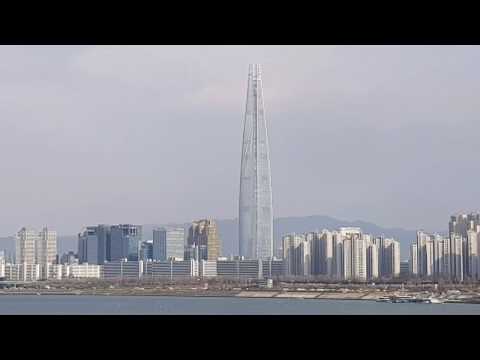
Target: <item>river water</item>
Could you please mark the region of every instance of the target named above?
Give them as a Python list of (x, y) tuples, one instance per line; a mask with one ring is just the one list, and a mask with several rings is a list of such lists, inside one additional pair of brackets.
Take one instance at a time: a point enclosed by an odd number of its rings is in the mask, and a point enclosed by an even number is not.
[(91, 296), (59, 295), (55, 296), (45, 295), (38, 296), (32, 295), (9, 295), (0, 297), (0, 314), (119, 314), (146, 315), (150, 314), (181, 315), (214, 315), (218, 314), (243, 315), (303, 315), (316, 314), (323, 315), (338, 314), (345, 315), (370, 314), (377, 315), (426, 314), (480, 314), (480, 304), (406, 304), (378, 303), (374, 301), (348, 300), (278, 299), (260, 299), (225, 297), (187, 297), (155, 296)]

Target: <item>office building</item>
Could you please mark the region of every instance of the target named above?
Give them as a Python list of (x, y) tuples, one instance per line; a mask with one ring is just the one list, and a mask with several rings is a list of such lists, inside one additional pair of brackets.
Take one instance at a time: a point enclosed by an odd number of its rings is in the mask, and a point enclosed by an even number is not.
[(110, 261), (114, 261), (118, 260), (127, 259), (130, 261), (138, 261), (139, 257), (140, 245), (142, 241), (142, 225), (123, 224), (117, 225), (111, 226), (110, 231)]
[[(198, 260), (217, 260), (217, 258), (221, 256), (221, 249), (220, 238), (218, 234), (217, 225), (214, 220), (203, 219), (205, 220), (194, 221), (189, 229), (187, 241), (187, 249), (195, 249), (190, 251), (198, 252)], [(188, 258), (192, 255), (186, 254)]]
[[(184, 259), (185, 241), (185, 228), (160, 228), (153, 230), (153, 260), (160, 261), (165, 261), (171, 259), (180, 260), (180, 261)], [(215, 256), (215, 251), (218, 251), (210, 238), (210, 243), (213, 256)], [(192, 239), (193, 244), (197, 242)], [(212, 231), (213, 237), (215, 234)], [(197, 234), (191, 234), (194, 235), (200, 236)], [(207, 246), (208, 248), (208, 239), (207, 242)], [(208, 254), (206, 256), (208, 259)]]
[(102, 264), (106, 261), (110, 261), (111, 231), (111, 226), (109, 225), (100, 224), (95, 226), (88, 226), (84, 228), (80, 234), (78, 234), (78, 253), (79, 263)]
[(76, 254), (72, 251), (69, 251), (69, 252), (62, 254), (62, 256), (60, 258), (60, 264), (68, 264), (78, 263), (78, 258)]
[(151, 261), (154, 259), (153, 254), (154, 254), (153, 250), (154, 246), (153, 240), (147, 240), (149, 241), (144, 241), (141, 243), (140, 252), (140, 259), (144, 262)]
[(247, 259), (267, 259), (273, 257), (273, 215), (271, 178), (268, 135), (264, 109), (261, 73), (259, 65), (249, 65), (247, 98), (242, 147), (239, 204), (239, 254)]

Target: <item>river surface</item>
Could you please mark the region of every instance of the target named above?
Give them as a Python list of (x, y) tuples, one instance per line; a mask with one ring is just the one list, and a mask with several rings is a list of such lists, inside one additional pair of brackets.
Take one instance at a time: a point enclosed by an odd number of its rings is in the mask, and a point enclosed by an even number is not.
[(214, 315), (218, 314), (245, 315), (276, 315), (280, 314), (295, 315), (322, 314), (320, 315), (339, 314), (347, 315), (354, 314), (426, 314), (480, 314), (480, 304), (404, 304), (378, 303), (374, 301), (348, 300), (278, 299), (260, 299), (225, 297), (187, 297), (157, 296), (109, 296), (43, 295), (39, 296), (31, 295), (9, 295), (0, 297), (0, 314), (118, 314), (147, 315), (151, 314), (178, 315)]

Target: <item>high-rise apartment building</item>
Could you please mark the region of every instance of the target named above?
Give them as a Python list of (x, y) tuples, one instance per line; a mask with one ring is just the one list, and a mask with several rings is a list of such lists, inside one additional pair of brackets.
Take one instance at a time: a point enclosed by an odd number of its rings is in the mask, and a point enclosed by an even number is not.
[(400, 243), (394, 239), (390, 239), (386, 238), (384, 241), (384, 247), (383, 252), (384, 252), (382, 277), (393, 278), (397, 278), (400, 274)]
[(307, 276), (311, 275), (312, 262), (311, 255), (311, 238), (301, 234), (292, 233), (283, 236), (282, 240), (284, 252), (285, 270), (287, 276)]
[(410, 250), (410, 257), (409, 262), (410, 268), (410, 272), (412, 276), (417, 276), (419, 275), (418, 270), (418, 264), (417, 255), (418, 253), (417, 248), (417, 244), (415, 243), (411, 245)]
[(449, 226), (449, 235), (455, 234), (459, 235), (463, 238), (467, 238), (467, 231), (472, 230), (478, 232), (480, 231), (480, 213), (471, 213), (469, 214), (462, 214), (454, 215), (450, 217)]
[(23, 264), (25, 263), (30, 264), (36, 264), (36, 248), (38, 237), (38, 232), (34, 230), (29, 230), (24, 227), (17, 233), (16, 238), (16, 243), (15, 264)]
[(57, 235), (55, 231), (50, 230), (46, 227), (39, 232), (35, 230), (29, 230), (24, 227), (16, 234), (16, 264), (52, 264), (56, 263), (57, 251)]
[(242, 149), (240, 183), (239, 210), (239, 255), (249, 259), (268, 259), (273, 257), (273, 218), (272, 195), (271, 176), (268, 139), (263, 100), (263, 95), (260, 65), (249, 65), (247, 98), (245, 116)]
[(378, 245), (374, 243), (370, 240), (367, 244), (367, 279), (372, 280), (376, 280), (379, 276), (379, 265), (378, 258), (379, 260), (378, 249)]
[(464, 272), (467, 277), (475, 280), (479, 278), (479, 258), (478, 249), (479, 233), (472, 230), (467, 230), (467, 237), (465, 243), (465, 250), (466, 258), (464, 262), (465, 266), (463, 267), (465, 268)]
[(187, 250), (192, 249), (196, 250), (199, 253), (197, 260), (217, 260), (217, 258), (221, 256), (221, 245), (216, 222), (213, 220), (205, 219), (193, 222), (189, 229), (187, 241)]
[(57, 235), (56, 231), (49, 230), (46, 226), (39, 232), (39, 236), (37, 242), (37, 249), (36, 253), (37, 259), (36, 264), (53, 264), (57, 263)]
[[(159, 261), (164, 261), (172, 259), (178, 260), (180, 261), (184, 259), (185, 237), (185, 228), (160, 228), (153, 230), (153, 259)], [(214, 247), (212, 244), (212, 248)]]

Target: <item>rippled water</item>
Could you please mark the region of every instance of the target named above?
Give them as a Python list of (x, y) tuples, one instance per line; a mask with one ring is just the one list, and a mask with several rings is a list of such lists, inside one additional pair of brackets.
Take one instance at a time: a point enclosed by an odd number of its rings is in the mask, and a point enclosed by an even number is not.
[(293, 314), (303, 315), (308, 314), (480, 314), (480, 305), (472, 304), (402, 304), (380, 303), (372, 301), (344, 300), (279, 299), (254, 299), (223, 297), (216, 298), (196, 297), (128, 296), (34, 296), (22, 295), (20, 296), (0, 296), (0, 314), (173, 314)]

